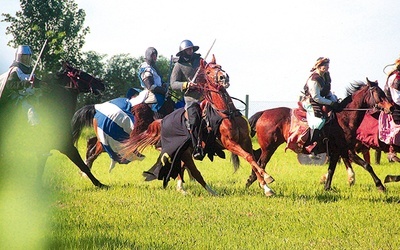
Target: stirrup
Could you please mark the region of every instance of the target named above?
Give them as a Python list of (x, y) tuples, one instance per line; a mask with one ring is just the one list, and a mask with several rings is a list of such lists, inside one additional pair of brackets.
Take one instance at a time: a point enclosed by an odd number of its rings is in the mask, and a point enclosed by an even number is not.
[(204, 148), (198, 147), (196, 147), (193, 152), (193, 158), (196, 160), (203, 160), (205, 156), (203, 149)]

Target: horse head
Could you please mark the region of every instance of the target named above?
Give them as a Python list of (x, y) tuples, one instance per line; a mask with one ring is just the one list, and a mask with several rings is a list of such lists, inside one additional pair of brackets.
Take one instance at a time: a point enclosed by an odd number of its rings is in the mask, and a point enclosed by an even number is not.
[(228, 116), (235, 115), (238, 111), (234, 105), (232, 99), (226, 90), (229, 86), (229, 76), (216, 61), (214, 54), (211, 61), (207, 64), (204, 60), (200, 60), (199, 77), (198, 81), (204, 97), (206, 103), (210, 103), (213, 108), (223, 116)]
[(61, 70), (57, 74), (60, 78), (66, 77), (70, 80), (66, 87), (77, 91), (81, 93), (90, 93), (98, 95), (105, 90), (105, 85), (101, 80), (96, 78), (85, 72), (77, 69), (73, 67), (67, 62), (63, 62)]
[(366, 81), (366, 83), (370, 92), (370, 94), (369, 98), (367, 98), (366, 102), (368, 102), (370, 106), (373, 106), (378, 109), (383, 111), (388, 114), (393, 112), (394, 108), (393, 104), (389, 101), (386, 95), (383, 90), (379, 87), (378, 82), (379, 81), (373, 81), (375, 82), (370, 81), (367, 76)]
[(221, 65), (217, 64), (216, 62), (215, 55), (213, 55), (212, 58), (211, 62), (207, 63), (206, 64), (205, 60), (201, 59), (200, 64), (200, 69), (199, 71), (203, 77), (206, 83), (215, 87), (222, 87), (226, 89), (230, 86), (229, 79), (229, 75), (223, 70), (222, 69)]

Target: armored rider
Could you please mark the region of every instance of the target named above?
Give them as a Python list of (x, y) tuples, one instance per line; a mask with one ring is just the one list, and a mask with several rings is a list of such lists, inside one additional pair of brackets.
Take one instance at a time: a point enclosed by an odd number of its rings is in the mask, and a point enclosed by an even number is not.
[(162, 77), (156, 65), (158, 54), (157, 50), (153, 47), (148, 47), (145, 52), (145, 60), (140, 66), (138, 72), (139, 79), (142, 87), (147, 90), (146, 96), (143, 102), (150, 105), (152, 109), (155, 113), (161, 108), (165, 101), (166, 96), (168, 89), (168, 85), (162, 81)]
[(7, 72), (0, 76), (0, 98), (8, 98), (22, 104), (23, 109), (27, 113), (29, 125), (37, 125), (39, 122), (39, 118), (32, 103), (40, 96), (40, 92), (38, 88), (39, 83), (32, 71), (32, 51), (29, 45), (19, 45), (15, 54), (15, 59)]
[(202, 160), (204, 157), (204, 152), (201, 143), (201, 130), (200, 126), (201, 120), (201, 111), (199, 102), (202, 100), (202, 93), (196, 88), (190, 86), (196, 86), (192, 81), (200, 65), (201, 54), (195, 53), (199, 48), (199, 46), (194, 46), (190, 40), (184, 40), (180, 43), (179, 52), (175, 55), (179, 57), (173, 68), (170, 79), (171, 89), (184, 92), (185, 109), (188, 116), (188, 120), (191, 139), (193, 146), (193, 157), (197, 160)]

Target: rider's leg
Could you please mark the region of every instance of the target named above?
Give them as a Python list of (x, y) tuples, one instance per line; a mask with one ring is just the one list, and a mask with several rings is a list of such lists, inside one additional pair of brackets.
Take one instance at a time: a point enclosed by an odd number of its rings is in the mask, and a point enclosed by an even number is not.
[(190, 134), (194, 151), (193, 152), (193, 157), (197, 160), (201, 160), (204, 158), (204, 154), (203, 149), (201, 146), (201, 130), (200, 126), (201, 120), (201, 112), (200, 107), (198, 103), (193, 103), (189, 106), (188, 106), (186, 110), (188, 114), (188, 118)]

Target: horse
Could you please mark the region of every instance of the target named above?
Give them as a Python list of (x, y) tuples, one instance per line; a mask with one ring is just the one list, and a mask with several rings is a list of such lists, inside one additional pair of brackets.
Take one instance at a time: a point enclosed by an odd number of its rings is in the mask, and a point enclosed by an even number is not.
[[(109, 169), (110, 173), (117, 163), (126, 164), (130, 162), (129, 160), (121, 159), (117, 154), (119, 153), (117, 149), (107, 148), (111, 146), (106, 145), (98, 136), (103, 136), (98, 133), (98, 121), (99, 117), (96, 118), (96, 114), (98, 115), (100, 111), (95, 110), (96, 105), (86, 105), (75, 112), (71, 123), (72, 125), (73, 141), (76, 145), (79, 139), (83, 128), (92, 126), (97, 136), (87, 139), (86, 156), (85, 162), (88, 166), (91, 169), (94, 162), (100, 154), (107, 151), (109, 154), (111, 161)], [(142, 103), (135, 105), (129, 109), (133, 117), (128, 114), (133, 122), (133, 129), (131, 129), (129, 125), (126, 129), (125, 133), (118, 135), (116, 142), (113, 142), (115, 148), (119, 148), (119, 143), (126, 139), (130, 136), (134, 136), (146, 130), (151, 122), (155, 120), (154, 118), (159, 118), (171, 113), (174, 109), (175, 102), (168, 96), (164, 103), (155, 115), (153, 111), (148, 104)], [(145, 156), (135, 152), (135, 156), (133, 159), (143, 160)], [(114, 125), (107, 128), (116, 131), (122, 128)], [(128, 103), (127, 98), (121, 99), (119, 100)], [(109, 134), (118, 132), (109, 131)], [(113, 105), (111, 106), (115, 108), (117, 106)], [(109, 100), (106, 104), (111, 102)]]
[[(226, 89), (229, 85), (229, 77), (216, 62), (214, 54), (211, 62), (207, 63), (202, 59), (199, 67), (195, 87), (200, 89), (203, 92), (204, 100), (201, 105), (203, 110), (206, 114), (204, 122), (208, 124), (206, 131), (211, 131), (206, 135), (205, 151), (211, 161), (214, 155), (225, 157), (221, 149), (226, 149), (232, 153), (232, 158), (235, 169), (239, 166), (239, 156), (243, 158), (250, 164), (252, 169), (256, 174), (257, 178), (267, 197), (274, 195), (274, 192), (266, 185), (272, 181), (272, 177), (265, 172), (257, 163), (253, 153), (249, 127), (247, 120), (234, 105), (233, 101)], [(190, 136), (187, 127), (184, 109), (178, 109), (163, 119), (154, 121), (146, 131), (137, 136), (131, 137), (124, 143), (124, 150), (127, 155), (137, 151), (141, 152), (145, 148), (150, 145), (154, 145), (161, 138), (162, 151), (157, 161), (153, 168), (146, 172), (147, 180), (162, 179), (164, 188), (166, 187), (170, 178), (182, 177), (183, 171), (179, 162), (182, 160), (194, 178), (212, 195), (216, 194), (206, 183), (195, 165), (191, 154), (193, 151), (190, 140)]]
[[(398, 131), (399, 125), (394, 122), (393, 116), (387, 115), (381, 112), (376, 112), (372, 113), (367, 113), (360, 126), (357, 132), (357, 138), (359, 141), (357, 149), (365, 155), (369, 156), (369, 150), (374, 149), (376, 153), (375, 157), (376, 161), (380, 162), (380, 156), (381, 152), (388, 153), (388, 158), (389, 162), (400, 162), (400, 160), (395, 154), (395, 152), (400, 152), (400, 147), (398, 137), (398, 133), (394, 134), (394, 131)], [(396, 175), (387, 175), (384, 180), (384, 183), (392, 182), (396, 182), (400, 181), (400, 176)]]
[[(348, 172), (348, 182), (353, 186), (355, 179), (355, 175), (350, 163), (350, 160), (361, 166), (370, 173), (378, 190), (384, 191), (385, 188), (380, 180), (375, 174), (371, 165), (362, 159), (355, 153), (356, 137), (356, 131), (360, 124), (366, 111), (373, 108), (377, 108), (382, 110), (387, 113), (392, 112), (393, 107), (376, 81), (372, 82), (367, 79), (366, 83), (362, 82), (357, 82), (351, 83), (347, 90), (347, 97), (340, 103), (340, 107), (343, 111), (335, 113), (336, 118), (332, 119), (324, 125), (323, 131), (328, 140), (328, 144), (318, 143), (321, 145), (320, 152), (327, 152), (329, 165), (327, 174), (322, 177), (321, 181), (324, 185), (324, 190), (330, 190), (333, 175), (340, 155), (341, 156)], [(291, 129), (291, 124), (295, 122), (295, 118), (294, 114), (302, 108), (292, 109), (285, 107), (279, 107), (258, 112), (248, 119), (255, 136), (256, 134), (260, 147), (257, 153), (259, 155), (258, 162), (263, 169), (267, 164), (278, 147), (285, 142), (288, 142)], [(255, 180), (254, 173), (252, 173), (247, 181), (246, 186), (249, 187)], [(311, 154), (306, 150), (303, 146), (302, 153)]]
[[(8, 151), (2, 147), (1, 154), (5, 157), (12, 152), (17, 152), (17, 157), (11, 160), (6, 164), (17, 164), (18, 157), (24, 157), (26, 150), (30, 150), (35, 151), (38, 159), (37, 166), (37, 182), (40, 184), (47, 159), (50, 155), (50, 150), (58, 150), (69, 158), (80, 170), (86, 174), (94, 185), (101, 188), (106, 186), (99, 181), (90, 171), (87, 165), (85, 164), (73, 143), (71, 129), (71, 119), (76, 109), (77, 103), (77, 98), (79, 93), (90, 93), (98, 95), (105, 89), (104, 83), (100, 80), (80, 70), (76, 69), (67, 63), (63, 63), (61, 71), (56, 74), (52, 73), (44, 77), (40, 84), (40, 94), (35, 108), (40, 120), (39, 124), (31, 127), (26, 121), (26, 112), (23, 113), (19, 111), (21, 105), (16, 105), (16, 101), (3, 97), (0, 104), (2, 117), (7, 117), (8, 119), (1, 119), (1, 134), (2, 146), (6, 145), (10, 147)], [(10, 133), (14, 134), (12, 138), (5, 137)]]

